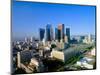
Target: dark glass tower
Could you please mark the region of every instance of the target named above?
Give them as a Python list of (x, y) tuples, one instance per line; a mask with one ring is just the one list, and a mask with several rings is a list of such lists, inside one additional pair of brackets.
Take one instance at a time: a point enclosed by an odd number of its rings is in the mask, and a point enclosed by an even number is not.
[(68, 42), (70, 42), (70, 28), (66, 28), (66, 35), (68, 38)]
[(58, 28), (58, 40), (60, 43), (61, 37), (61, 32)]
[(47, 24), (46, 29), (46, 40), (48, 41), (52, 41), (53, 39), (53, 30), (51, 25), (49, 24)]
[(55, 40), (58, 40), (58, 28), (55, 28)]
[(39, 31), (40, 37), (40, 41), (42, 41), (44, 37), (45, 33), (45, 29), (40, 28)]
[(59, 32), (58, 30), (60, 36), (59, 37), (60, 41), (62, 39), (64, 43), (64, 24), (60, 24), (59, 23), (58, 28)]

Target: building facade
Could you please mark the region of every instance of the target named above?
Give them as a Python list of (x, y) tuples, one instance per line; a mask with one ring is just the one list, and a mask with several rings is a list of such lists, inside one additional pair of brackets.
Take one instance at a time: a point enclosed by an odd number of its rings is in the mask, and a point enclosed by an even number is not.
[(58, 27), (58, 31), (59, 33), (58, 32), (59, 36), (60, 42), (64, 42), (64, 24), (59, 24)]
[(53, 30), (51, 25), (49, 24), (47, 24), (46, 29), (46, 41), (52, 41), (53, 39)]
[(40, 37), (40, 41), (42, 41), (44, 39), (45, 33), (45, 29), (41, 28), (39, 30)]
[(68, 39), (68, 42), (70, 42), (70, 28), (66, 28), (66, 35)]

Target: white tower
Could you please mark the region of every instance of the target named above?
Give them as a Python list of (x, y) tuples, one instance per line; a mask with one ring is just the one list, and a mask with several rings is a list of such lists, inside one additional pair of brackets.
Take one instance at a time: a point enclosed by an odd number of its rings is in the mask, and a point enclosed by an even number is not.
[(30, 40), (30, 42), (33, 42), (33, 37), (31, 37)]
[(21, 60), (20, 56), (20, 52), (18, 52), (17, 55), (17, 67), (21, 68), (20, 67)]
[(90, 33), (88, 36), (88, 43), (92, 43), (92, 35)]

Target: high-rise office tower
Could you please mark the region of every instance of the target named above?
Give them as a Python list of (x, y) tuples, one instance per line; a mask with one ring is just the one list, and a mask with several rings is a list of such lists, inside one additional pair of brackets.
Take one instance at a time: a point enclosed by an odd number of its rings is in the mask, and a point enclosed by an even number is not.
[(31, 37), (30, 40), (30, 42), (33, 42), (33, 37)]
[(43, 41), (45, 34), (45, 29), (41, 28), (39, 30), (40, 41)]
[(46, 29), (46, 41), (52, 41), (53, 39), (53, 30), (51, 25), (49, 24), (47, 24)]
[(68, 38), (68, 42), (70, 42), (70, 28), (66, 28), (66, 35)]
[(58, 28), (55, 28), (55, 40), (58, 40)]
[(51, 40), (54, 40), (53, 28), (51, 26)]
[(58, 42), (62, 41), (61, 40), (61, 32), (58, 28)]
[(64, 24), (59, 24), (58, 27), (58, 31), (60, 35), (60, 39), (59, 37), (60, 41), (63, 41), (64, 43)]

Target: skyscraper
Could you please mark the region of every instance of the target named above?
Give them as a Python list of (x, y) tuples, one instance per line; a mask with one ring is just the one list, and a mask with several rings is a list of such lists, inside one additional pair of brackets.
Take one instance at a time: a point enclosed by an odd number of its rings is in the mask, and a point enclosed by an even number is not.
[(52, 41), (53, 39), (53, 30), (51, 25), (49, 24), (47, 24), (46, 29), (46, 40), (48, 41)]
[(58, 40), (58, 28), (55, 28), (55, 40)]
[(51, 26), (51, 40), (54, 40), (53, 28)]
[(30, 40), (30, 42), (33, 42), (33, 37), (31, 37)]
[(58, 42), (62, 41), (61, 40), (61, 30), (58, 29)]
[(68, 42), (70, 42), (70, 28), (66, 28), (66, 35), (68, 38)]
[(58, 27), (59, 32), (60, 36), (60, 41), (63, 41), (64, 43), (64, 24), (59, 24)]
[(45, 35), (45, 29), (40, 28), (39, 30), (40, 40), (41, 41), (42, 41)]

